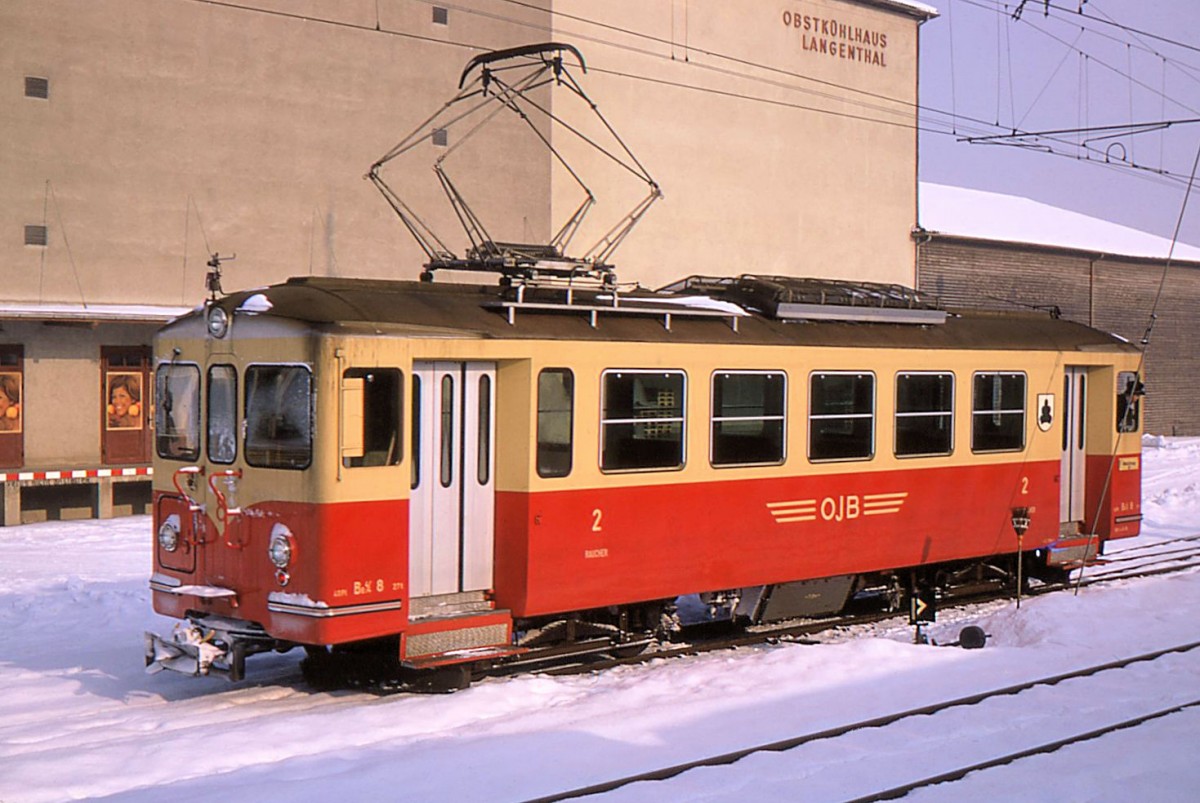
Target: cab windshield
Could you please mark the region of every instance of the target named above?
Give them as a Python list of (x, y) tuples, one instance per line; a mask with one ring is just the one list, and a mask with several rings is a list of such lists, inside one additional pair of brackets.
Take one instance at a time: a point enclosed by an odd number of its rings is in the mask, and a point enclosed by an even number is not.
[(161, 458), (185, 461), (198, 460), (200, 448), (200, 372), (196, 365), (169, 364), (160, 366), (156, 372), (155, 413), (156, 451)]
[(304, 469), (312, 462), (312, 384), (310, 370), (305, 366), (257, 365), (248, 367), (245, 373), (245, 458), (247, 463), (257, 467), (291, 469)]

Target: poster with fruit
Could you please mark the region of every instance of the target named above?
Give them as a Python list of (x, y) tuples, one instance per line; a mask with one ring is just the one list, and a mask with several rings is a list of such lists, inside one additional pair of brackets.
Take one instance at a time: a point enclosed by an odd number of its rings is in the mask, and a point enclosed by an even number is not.
[(108, 430), (143, 429), (142, 402), (142, 377), (140, 372), (121, 372), (111, 371), (106, 374), (107, 400), (106, 418)]
[(18, 433), (22, 431), (22, 374), (18, 372), (0, 372), (0, 432), (9, 432)]

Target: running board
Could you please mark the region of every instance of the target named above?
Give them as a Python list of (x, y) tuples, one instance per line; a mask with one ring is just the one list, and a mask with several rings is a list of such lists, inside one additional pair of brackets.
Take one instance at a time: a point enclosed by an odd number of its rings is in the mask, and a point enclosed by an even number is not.
[(402, 665), (411, 668), (425, 668), (506, 657), (525, 651), (512, 645), (512, 618), (507, 610), (474, 613), (452, 617), (420, 620), (412, 623), (401, 639), (400, 656)]

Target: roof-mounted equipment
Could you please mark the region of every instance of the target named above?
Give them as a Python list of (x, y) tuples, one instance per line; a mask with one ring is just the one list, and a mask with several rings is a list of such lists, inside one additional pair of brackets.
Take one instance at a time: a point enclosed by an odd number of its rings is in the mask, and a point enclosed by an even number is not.
[[(582, 56), (574, 46), (547, 42), (480, 54), (470, 59), (459, 79), (459, 93), (371, 166), (367, 176), (383, 195), (427, 256), (422, 280), (431, 280), (436, 270), (497, 271), (509, 281), (527, 281), (543, 277), (599, 279), (604, 285), (615, 285), (610, 256), (656, 200), (662, 197), (661, 190), (579, 85), (572, 72), (575, 66), (583, 74), (588, 70)], [(445, 163), (502, 111), (514, 113), (579, 187), (583, 195), (579, 205), (548, 242), (527, 244), (497, 241), (449, 176)], [(595, 201), (593, 192), (537, 123), (546, 123), (581, 140), (647, 185), (649, 193), (580, 256), (568, 256), (568, 248)], [(434, 172), (471, 244), (462, 255), (456, 254), (380, 175), (385, 164), (413, 150), (416, 146), (455, 127), (463, 133), (434, 163)], [(548, 86), (561, 87), (584, 102), (600, 122), (612, 141), (606, 148), (532, 97), (534, 92)]]
[(746, 274), (735, 279), (693, 276), (667, 287), (662, 291), (701, 293), (759, 311), (766, 316), (785, 321), (822, 321), (926, 324), (943, 324), (948, 316), (936, 298), (900, 285), (863, 282), (856, 282), (785, 276), (759, 276)]

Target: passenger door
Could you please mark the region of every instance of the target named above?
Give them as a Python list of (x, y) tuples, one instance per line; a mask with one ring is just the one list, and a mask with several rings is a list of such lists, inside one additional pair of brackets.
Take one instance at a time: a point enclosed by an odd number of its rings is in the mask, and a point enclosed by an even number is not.
[(410, 505), (410, 595), (415, 597), (484, 590), (492, 587), (494, 526), (494, 434), (495, 364), (482, 362), (415, 362), (413, 368), (412, 410), (413, 414), (412, 450), (413, 466)]
[(1079, 522), (1079, 527), (1072, 532), (1080, 532), (1085, 519), (1086, 461), (1086, 441), (1087, 369), (1082, 367), (1065, 367), (1064, 372), (1062, 416), (1062, 449), (1060, 483), (1060, 521), (1064, 524)]

